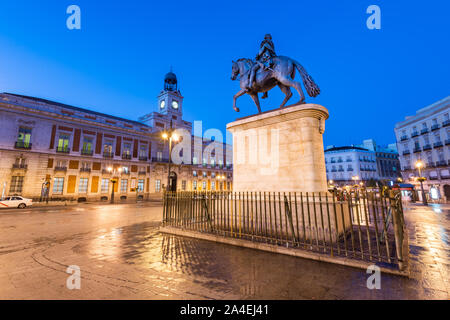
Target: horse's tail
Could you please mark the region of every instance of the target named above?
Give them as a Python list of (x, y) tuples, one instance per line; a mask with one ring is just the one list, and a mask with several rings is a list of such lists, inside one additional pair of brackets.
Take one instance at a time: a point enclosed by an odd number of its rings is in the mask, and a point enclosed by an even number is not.
[(320, 94), (320, 90), (319, 86), (315, 83), (311, 76), (309, 75), (301, 64), (294, 60), (292, 61), (299, 72), (302, 78), (304, 86), (309, 96), (314, 97), (315, 97)]

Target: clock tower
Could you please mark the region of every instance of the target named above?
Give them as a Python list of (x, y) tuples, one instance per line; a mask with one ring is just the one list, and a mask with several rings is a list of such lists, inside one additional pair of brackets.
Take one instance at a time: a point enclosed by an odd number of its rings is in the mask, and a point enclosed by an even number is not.
[(152, 131), (156, 132), (169, 129), (172, 122), (173, 128), (185, 129), (189, 132), (192, 132), (192, 123), (188, 121), (183, 120), (182, 115), (183, 101), (183, 97), (179, 91), (177, 79), (176, 75), (171, 71), (165, 75), (164, 82), (164, 88), (160, 93), (157, 98), (158, 99), (157, 110), (147, 114), (139, 118), (139, 121), (153, 128)]
[(182, 107), (183, 97), (178, 89), (177, 76), (171, 71), (166, 74), (164, 81), (164, 88), (161, 92), (158, 97), (158, 112), (167, 115), (171, 114), (173, 115), (182, 116)]

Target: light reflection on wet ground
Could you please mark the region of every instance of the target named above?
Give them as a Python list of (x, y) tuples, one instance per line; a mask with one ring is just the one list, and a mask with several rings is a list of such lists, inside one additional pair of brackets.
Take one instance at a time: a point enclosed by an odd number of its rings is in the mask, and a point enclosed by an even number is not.
[[(93, 298), (132, 299), (146, 298), (171, 299), (344, 299), (448, 299), (450, 255), (449, 237), (450, 221), (450, 205), (425, 207), (415, 206), (405, 210), (405, 217), (408, 226), (411, 255), (411, 279), (382, 274), (381, 290), (370, 290), (365, 286), (368, 276), (364, 270), (187, 238), (171, 236), (157, 233), (162, 209), (155, 207), (117, 206), (86, 206), (86, 210), (76, 210), (65, 208), (53, 213), (31, 210), (29, 214), (9, 214), (0, 217), (0, 244), (0, 298), (66, 298), (89, 299)], [(66, 267), (72, 264), (79, 264), (83, 271), (83, 290), (76, 292), (65, 289)]]
[[(180, 281), (192, 281), (200, 284), (207, 289), (223, 293), (227, 292), (245, 299), (339, 299), (358, 298), (365, 299), (380, 298), (384, 299), (395, 298), (399, 299), (420, 298), (424, 295), (424, 289), (420, 288), (416, 280), (383, 274), (382, 282), (383, 290), (368, 290), (366, 286), (367, 274), (363, 270), (252, 250), (181, 237), (177, 237), (158, 233), (156, 223), (142, 223), (112, 230), (95, 238), (83, 249), (85, 254), (94, 258), (113, 262), (130, 264), (168, 275)], [(432, 291), (426, 298), (434, 297)]]

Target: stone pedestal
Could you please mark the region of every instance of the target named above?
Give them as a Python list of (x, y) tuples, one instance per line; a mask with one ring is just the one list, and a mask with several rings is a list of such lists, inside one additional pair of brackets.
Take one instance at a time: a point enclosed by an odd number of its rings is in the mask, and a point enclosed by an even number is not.
[(323, 135), (325, 128), (325, 121), (329, 116), (328, 111), (325, 107), (315, 104), (302, 104), (287, 107), (266, 112), (256, 115), (239, 119), (227, 125), (227, 129), (233, 134), (233, 191), (270, 191), (327, 192), (326, 172), (324, 156)]

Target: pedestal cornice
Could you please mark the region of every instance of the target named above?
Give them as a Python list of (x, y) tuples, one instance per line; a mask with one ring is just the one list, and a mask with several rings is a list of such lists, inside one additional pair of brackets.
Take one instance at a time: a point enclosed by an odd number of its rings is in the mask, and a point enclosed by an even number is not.
[(249, 129), (296, 119), (307, 117), (311, 117), (316, 118), (322, 122), (328, 119), (329, 115), (328, 110), (323, 106), (315, 104), (299, 104), (268, 111), (251, 116), (240, 118), (233, 122), (227, 124), (227, 130), (232, 132), (241, 129)]

